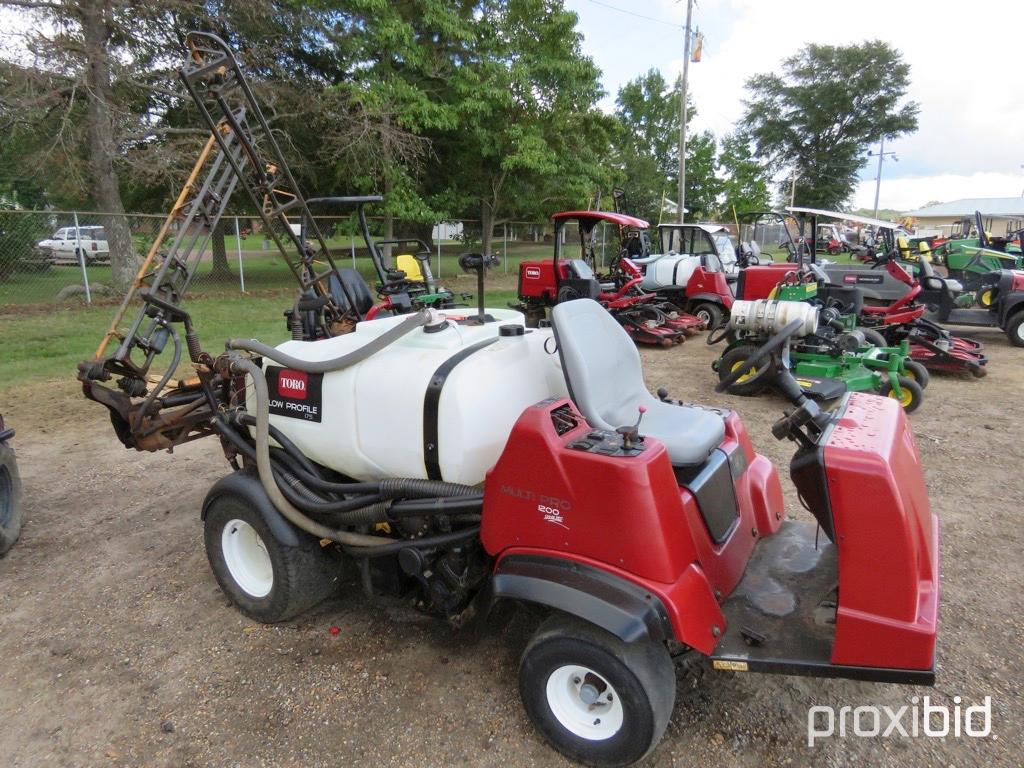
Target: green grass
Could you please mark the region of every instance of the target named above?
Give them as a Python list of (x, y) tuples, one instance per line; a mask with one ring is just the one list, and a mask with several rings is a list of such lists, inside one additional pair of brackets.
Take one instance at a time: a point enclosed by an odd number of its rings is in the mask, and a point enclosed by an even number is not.
[[(81, 284), (81, 272), (78, 267), (60, 265), (41, 271), (18, 271), (0, 281), (0, 313), (19, 307), (56, 304), (56, 296), (65, 286)], [(278, 253), (243, 252), (243, 274), (247, 292), (288, 289), (294, 284), (288, 266)], [(237, 295), (240, 291), (237, 254), (229, 248), (228, 253), (231, 276), (223, 280), (215, 280), (210, 275), (211, 266), (208, 261), (200, 264), (189, 290), (190, 301), (204, 297)], [(551, 244), (510, 243), (507, 256), (493, 271), (494, 275), (515, 274), (521, 260), (551, 257)], [(429, 265), (436, 276), (445, 281), (463, 273), (458, 265), (458, 255), (467, 249), (459, 244), (442, 245), (440, 264), (435, 254)], [(366, 251), (357, 249), (355, 263), (358, 270), (372, 285), (378, 278)], [(89, 266), (87, 270), (90, 284), (112, 285), (111, 268), (107, 266)], [(333, 252), (337, 267), (349, 267), (354, 263), (348, 250)], [(501, 248), (502, 242), (496, 241), (496, 248)]]
[[(57, 378), (74, 379), (76, 364), (90, 358), (108, 327), (116, 308), (109, 304), (90, 307), (58, 308), (46, 312), (38, 311), (9, 314), (3, 317), (3, 364), (0, 368), (0, 391), (35, 381)], [(186, 303), (205, 349), (215, 355), (223, 349), (223, 341), (232, 336), (257, 338), (266, 343), (277, 344), (289, 338), (282, 313), (291, 303), (291, 292), (283, 290), (273, 295), (194, 298)], [(494, 307), (504, 307), (515, 298), (515, 290), (495, 290), (487, 293), (487, 305)], [(158, 360), (153, 370), (162, 371), (162, 361)]]

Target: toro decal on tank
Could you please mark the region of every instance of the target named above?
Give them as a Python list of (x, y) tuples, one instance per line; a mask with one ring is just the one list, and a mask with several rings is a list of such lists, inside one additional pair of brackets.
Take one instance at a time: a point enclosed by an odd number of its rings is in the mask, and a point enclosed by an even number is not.
[(265, 373), (270, 396), (269, 409), (271, 414), (306, 420), (320, 423), (322, 418), (322, 374), (315, 374), (274, 366), (267, 366)]

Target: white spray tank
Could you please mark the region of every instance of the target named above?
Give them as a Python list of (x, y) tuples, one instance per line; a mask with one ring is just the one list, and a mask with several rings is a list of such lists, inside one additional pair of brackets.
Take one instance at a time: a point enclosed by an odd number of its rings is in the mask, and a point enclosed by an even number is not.
[[(524, 315), (513, 310), (487, 309), (494, 322), (479, 324), (464, 310), (440, 310), (438, 321), (414, 330), (363, 361), (345, 369), (324, 374), (303, 373), (263, 360), (270, 391), (271, 424), (293, 441), (305, 457), (354, 479), (364, 481), (396, 477), (437, 479), (470, 485), (479, 484), (498, 458), (518, 417), (526, 407), (547, 398), (567, 396), (567, 390), (551, 329), (526, 329)], [(360, 322), (352, 333), (315, 342), (289, 341), (276, 347), (288, 355), (311, 362), (333, 359), (358, 348), (406, 319), (400, 316)]]
[(817, 329), (819, 312), (817, 307), (803, 302), (758, 299), (753, 301), (743, 300), (736, 300), (731, 308), (728, 326), (730, 330), (750, 333), (763, 334), (770, 336), (779, 332), (794, 320), (801, 320), (801, 325), (793, 335), (797, 337), (804, 337), (815, 333)]

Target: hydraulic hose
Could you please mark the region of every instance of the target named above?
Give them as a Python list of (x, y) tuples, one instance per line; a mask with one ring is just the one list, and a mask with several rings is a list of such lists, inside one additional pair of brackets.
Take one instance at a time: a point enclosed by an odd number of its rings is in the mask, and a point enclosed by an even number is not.
[(280, 513), (297, 527), (318, 538), (332, 540), (347, 546), (361, 548), (371, 551), (394, 542), (389, 538), (355, 533), (330, 528), (308, 517), (286, 499), (276, 483), (270, 458), (269, 431), (269, 393), (262, 369), (249, 359), (237, 357), (230, 362), (235, 372), (248, 374), (253, 382), (256, 396), (256, 416), (255, 455), (259, 479), (268, 497)]
[[(313, 362), (296, 358), (275, 348), (252, 339), (231, 339), (226, 344), (227, 349), (248, 351), (274, 361), (289, 368), (309, 373), (325, 373), (338, 370), (359, 363), (388, 346), (413, 330), (426, 324), (432, 316), (431, 311), (424, 309), (416, 313), (361, 347), (331, 360)], [(258, 375), (261, 379), (263, 375), (261, 370)]]
[(356, 557), (377, 557), (396, 554), (402, 550), (410, 547), (421, 548), (445, 546), (476, 536), (480, 530), (480, 525), (434, 536), (408, 540), (399, 540), (389, 539), (387, 544), (371, 548), (345, 545), (344, 549), (349, 554)]
[[(304, 511), (315, 514), (326, 514), (358, 510), (381, 501), (380, 496), (373, 494), (363, 494), (347, 500), (327, 500), (318, 496), (294, 475), (295, 467), (291, 465), (286, 469), (272, 463), (274, 476), (282, 492), (290, 502)], [(249, 459), (256, 462), (256, 450), (240, 435), (220, 419), (214, 422), (215, 428)], [(286, 453), (275, 460), (287, 457)]]
[[(455, 483), (416, 478), (389, 478), (374, 482), (341, 483), (323, 480), (309, 461), (289, 439), (275, 427), (270, 425), (270, 435), (294, 461), (300, 463), (302, 467), (292, 467), (295, 474), (306, 484), (327, 492), (352, 494), (357, 493), (377, 493), (384, 499), (447, 497), (476, 495), (480, 492), (472, 486)], [(257, 420), (250, 414), (242, 414), (238, 420), (242, 425), (255, 426)]]

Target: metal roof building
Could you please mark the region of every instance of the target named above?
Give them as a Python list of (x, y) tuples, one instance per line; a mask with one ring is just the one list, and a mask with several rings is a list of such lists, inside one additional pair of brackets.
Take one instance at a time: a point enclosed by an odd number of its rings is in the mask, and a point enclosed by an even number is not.
[(951, 217), (960, 218), (973, 216), (976, 211), (980, 211), (983, 216), (1003, 218), (1014, 217), (1024, 217), (1024, 197), (999, 197), (997, 198), (967, 198), (929, 206), (914, 211), (910, 211), (905, 214), (917, 218)]
[(966, 218), (973, 218), (975, 211), (980, 211), (983, 217), (985, 229), (992, 235), (1003, 235), (1024, 226), (1024, 197), (999, 197), (997, 198), (967, 198), (933, 205), (909, 212), (904, 215), (917, 219), (917, 229), (940, 231), (944, 235), (949, 235), (954, 223)]

